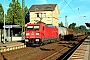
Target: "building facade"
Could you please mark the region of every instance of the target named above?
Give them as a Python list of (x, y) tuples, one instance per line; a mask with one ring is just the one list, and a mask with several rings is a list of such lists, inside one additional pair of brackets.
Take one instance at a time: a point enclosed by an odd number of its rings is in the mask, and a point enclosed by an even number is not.
[(57, 4), (43, 4), (39, 5), (32, 5), (29, 10), (30, 16), (30, 23), (34, 23), (38, 21), (41, 21), (49, 25), (58, 26), (58, 16), (60, 12), (59, 11)]

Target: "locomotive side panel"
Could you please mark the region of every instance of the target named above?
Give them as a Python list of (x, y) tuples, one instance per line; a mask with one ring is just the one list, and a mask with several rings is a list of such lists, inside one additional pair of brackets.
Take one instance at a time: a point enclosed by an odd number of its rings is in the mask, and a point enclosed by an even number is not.
[(43, 41), (50, 41), (55, 39), (58, 38), (58, 29), (57, 28), (49, 27), (50, 26), (45, 26), (44, 37), (42, 40)]

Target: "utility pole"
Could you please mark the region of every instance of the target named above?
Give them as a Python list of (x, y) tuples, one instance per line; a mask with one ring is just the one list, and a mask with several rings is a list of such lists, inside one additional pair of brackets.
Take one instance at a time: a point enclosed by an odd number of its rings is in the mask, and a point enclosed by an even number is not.
[(25, 6), (25, 2), (26, 1), (22, 0), (22, 15), (23, 13), (22, 20), (22, 37), (23, 41), (25, 37), (25, 11), (24, 10)]
[(6, 38), (5, 34), (6, 36), (5, 31), (5, 0), (4, 1), (4, 38), (3, 43), (5, 43), (5, 36)]
[(65, 27), (68, 27), (67, 16), (66, 14), (65, 19)]

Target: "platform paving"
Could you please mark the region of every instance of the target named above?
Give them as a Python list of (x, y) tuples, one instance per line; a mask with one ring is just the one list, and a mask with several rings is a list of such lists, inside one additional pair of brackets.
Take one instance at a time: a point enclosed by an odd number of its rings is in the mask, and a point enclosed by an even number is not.
[(15, 41), (10, 41), (12, 42), (7, 42), (3, 44), (4, 43), (0, 43), (0, 52), (4, 52), (17, 49), (23, 48), (27, 47), (26, 46), (24, 43)]
[(84, 41), (77, 49), (68, 59), (69, 60), (90, 60), (90, 36), (88, 36), (88, 38), (84, 40)]

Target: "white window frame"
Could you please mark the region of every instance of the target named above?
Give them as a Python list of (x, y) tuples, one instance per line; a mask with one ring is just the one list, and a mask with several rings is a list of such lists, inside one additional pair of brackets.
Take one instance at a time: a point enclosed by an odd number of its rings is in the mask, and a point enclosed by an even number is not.
[(37, 14), (36, 12), (36, 17), (40, 17), (38, 12)]
[(44, 17), (46, 17), (46, 13), (44, 13)]

